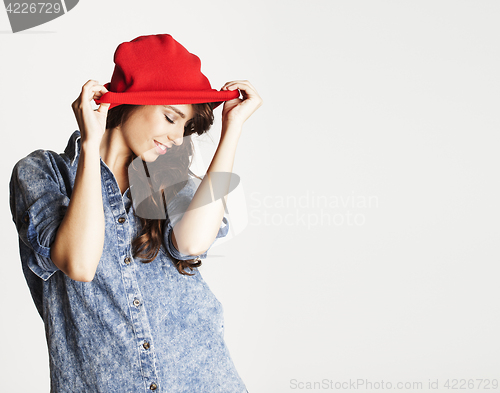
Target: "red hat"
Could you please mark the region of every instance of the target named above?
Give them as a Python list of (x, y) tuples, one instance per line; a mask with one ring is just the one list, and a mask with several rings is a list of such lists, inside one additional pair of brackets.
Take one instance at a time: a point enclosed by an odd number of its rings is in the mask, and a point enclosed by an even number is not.
[(213, 102), (215, 108), (225, 101), (239, 97), (239, 90), (219, 91), (211, 88), (210, 82), (205, 75), (201, 73), (201, 61), (197, 56), (189, 52), (168, 34), (140, 36), (129, 42), (121, 43), (117, 48), (114, 55), (115, 68), (110, 82), (104, 85), (109, 92), (102, 95), (100, 99), (95, 99), (96, 104), (111, 103), (109, 109), (122, 104), (147, 105), (175, 105)]

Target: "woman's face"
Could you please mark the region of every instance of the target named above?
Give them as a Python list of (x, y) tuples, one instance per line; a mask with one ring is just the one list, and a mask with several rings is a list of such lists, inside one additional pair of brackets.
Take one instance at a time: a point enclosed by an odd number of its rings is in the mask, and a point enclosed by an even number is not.
[(140, 156), (144, 161), (149, 162), (155, 161), (157, 157), (168, 152), (173, 145), (181, 145), (183, 142), (185, 124), (194, 116), (194, 111), (192, 105), (188, 104), (186, 105), (147, 105), (141, 106), (134, 111), (121, 127), (122, 133), (126, 143), (136, 156)]

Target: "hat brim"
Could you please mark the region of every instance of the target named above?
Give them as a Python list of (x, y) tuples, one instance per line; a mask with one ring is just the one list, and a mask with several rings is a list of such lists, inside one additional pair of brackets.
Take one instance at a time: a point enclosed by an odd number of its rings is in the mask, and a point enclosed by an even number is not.
[[(122, 104), (143, 105), (177, 105), (203, 103), (213, 103), (215, 108), (225, 101), (231, 100), (239, 97), (239, 90), (234, 90), (220, 91), (213, 89), (212, 90), (194, 91), (152, 91), (130, 92), (124, 92), (118, 93), (110, 91), (102, 95), (99, 99), (95, 99), (96, 104), (107, 103), (111, 104), (109, 109)], [(103, 85), (108, 89), (110, 83)]]

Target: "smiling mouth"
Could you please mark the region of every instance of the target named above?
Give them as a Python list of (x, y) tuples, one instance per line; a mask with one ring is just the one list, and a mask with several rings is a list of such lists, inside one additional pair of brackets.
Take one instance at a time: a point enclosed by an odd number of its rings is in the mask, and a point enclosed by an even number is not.
[(155, 144), (163, 151), (166, 151), (167, 150), (167, 146), (166, 146), (155, 140), (154, 139)]

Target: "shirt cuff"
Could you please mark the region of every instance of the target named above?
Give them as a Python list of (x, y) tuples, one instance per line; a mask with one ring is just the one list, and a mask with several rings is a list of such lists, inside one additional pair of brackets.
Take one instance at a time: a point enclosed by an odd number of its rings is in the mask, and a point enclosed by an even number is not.
[[(30, 245), (34, 252), (35, 260), (31, 258), (28, 264), (29, 268), (39, 277), (45, 281), (53, 275), (56, 271), (60, 270), (53, 262), (50, 257), (51, 245), (55, 239), (59, 225), (62, 220), (54, 220), (54, 218), (45, 217), (45, 213), (42, 213), (44, 206), (47, 207), (47, 202), (41, 198), (34, 203), (24, 214), (22, 218), (26, 224), (27, 222), (26, 237)], [(50, 223), (44, 227), (43, 231), (39, 233), (39, 225), (47, 219), (50, 219)]]
[(169, 221), (166, 229), (167, 231), (167, 240), (165, 245), (170, 255), (179, 260), (201, 259), (205, 259), (209, 250), (218, 239), (227, 235), (229, 228), (229, 223), (226, 217), (223, 217), (222, 223), (220, 228), (213, 243), (209, 247), (205, 253), (197, 255), (190, 255), (182, 253), (176, 249), (172, 242), (172, 238), (173, 228), (171, 222)]

